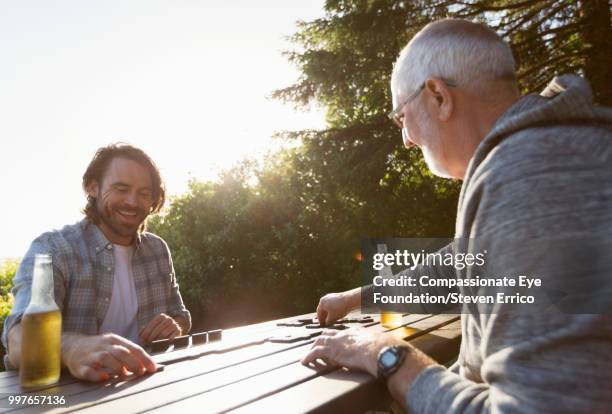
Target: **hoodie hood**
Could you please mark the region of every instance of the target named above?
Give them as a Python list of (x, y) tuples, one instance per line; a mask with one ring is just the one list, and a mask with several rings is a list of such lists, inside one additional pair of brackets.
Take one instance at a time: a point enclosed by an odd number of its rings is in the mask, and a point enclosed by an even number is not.
[(487, 156), (503, 139), (520, 130), (532, 127), (551, 125), (598, 125), (612, 130), (612, 108), (594, 105), (592, 91), (587, 81), (578, 75), (567, 74), (553, 79), (540, 95), (532, 94), (524, 96), (516, 102), (499, 118), (490, 132), (478, 146), (468, 166), (463, 185), (461, 197), (475, 171)]

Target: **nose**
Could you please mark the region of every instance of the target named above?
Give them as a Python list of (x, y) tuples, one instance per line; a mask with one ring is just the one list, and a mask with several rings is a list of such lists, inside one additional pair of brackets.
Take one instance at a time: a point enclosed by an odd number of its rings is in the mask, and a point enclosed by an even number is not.
[(130, 192), (124, 200), (125, 204), (129, 207), (135, 208), (138, 206), (137, 193), (135, 192)]
[(405, 148), (408, 149), (412, 148), (415, 144), (410, 140), (408, 132), (406, 127), (402, 127), (402, 138)]

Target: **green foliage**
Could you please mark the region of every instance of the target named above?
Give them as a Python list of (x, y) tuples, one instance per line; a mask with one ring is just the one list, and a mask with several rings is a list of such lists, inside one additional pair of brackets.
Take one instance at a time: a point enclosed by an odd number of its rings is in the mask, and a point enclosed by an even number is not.
[(11, 260), (9, 259), (4, 261), (0, 267), (0, 327), (2, 326), (5, 319), (8, 315), (13, 304), (13, 297), (10, 291), (13, 286), (13, 278), (17, 270), (19, 264), (19, 260)]
[(327, 129), (279, 133), (279, 137), (294, 146), (268, 158), (262, 166), (248, 161), (225, 173), (218, 182), (191, 182), (189, 192), (173, 200), (165, 215), (152, 219), (150, 229), (167, 240), (172, 251), (182, 293), (198, 326), (229, 325), (313, 310), (321, 294), (353, 287), (359, 283), (359, 263), (356, 259), (361, 237), (452, 237), (460, 183), (432, 177), (417, 150), (405, 151), (399, 132), (384, 115), (391, 109), (389, 83), (393, 62), (406, 42), (429, 21), (453, 15), (487, 22), (510, 41), (519, 64), (519, 78), (523, 91), (538, 91), (554, 75), (570, 71), (582, 72), (591, 80), (600, 103), (610, 102), (610, 27), (610, 12), (608, 3), (552, 0), (474, 1), (327, 0), (324, 18), (298, 24), (298, 31), (291, 38), (296, 48), (285, 55), (302, 73), (295, 85), (274, 92), (272, 97), (301, 108), (315, 101), (327, 107)]
[(165, 215), (154, 217), (149, 224), (150, 230), (164, 238), (170, 246), (183, 297), (197, 324), (202, 327), (233, 325), (285, 314), (311, 310), (319, 296), (325, 292), (357, 284), (359, 264), (355, 259), (359, 246), (347, 233), (348, 223), (334, 223), (325, 207), (326, 202), (313, 183), (312, 177), (301, 177), (298, 169), (301, 149), (291, 149), (275, 154), (261, 166), (246, 162), (223, 175), (218, 182), (203, 183), (192, 181), (188, 193), (172, 200), (172, 205)]
[(391, 105), (389, 82), (392, 66), (400, 49), (421, 26), (407, 27), (407, 21), (425, 21), (422, 13), (408, 3), (383, 0), (379, 1), (327, 1), (325, 18), (306, 23), (302, 22), (298, 33), (292, 37), (299, 50), (287, 53), (288, 58), (299, 68), (302, 74), (297, 84), (275, 92), (273, 96), (286, 102), (293, 102), (299, 105), (315, 100), (326, 105), (329, 128), (323, 131), (304, 131), (281, 134), (287, 139), (299, 139), (303, 145), (301, 170), (303, 175), (315, 177), (320, 190), (330, 197), (341, 195), (352, 203), (342, 203), (337, 214), (351, 216), (352, 231), (359, 235), (434, 236), (446, 236), (452, 233), (458, 184), (433, 178), (425, 166), (418, 151), (408, 152), (403, 148), (399, 132), (386, 117)]
[(523, 0), (480, 0), (463, 2), (449, 1), (437, 1), (437, 7), (446, 7), (453, 16), (471, 19), (480, 18), (489, 24), (510, 43), (519, 67), (518, 76), (524, 92), (540, 92), (554, 76), (566, 73), (579, 73), (587, 77), (592, 85), (596, 101), (606, 105), (612, 105), (612, 37), (610, 1), (546, 0), (527, 1)]
[[(0, 332), (2, 329), (6, 318), (10, 312), (13, 304), (13, 297), (10, 291), (13, 286), (13, 278), (19, 265), (19, 260), (9, 260), (4, 261), (0, 266)], [(0, 367), (3, 371), (4, 367), (2, 356), (4, 355), (4, 348), (2, 344), (0, 344)]]

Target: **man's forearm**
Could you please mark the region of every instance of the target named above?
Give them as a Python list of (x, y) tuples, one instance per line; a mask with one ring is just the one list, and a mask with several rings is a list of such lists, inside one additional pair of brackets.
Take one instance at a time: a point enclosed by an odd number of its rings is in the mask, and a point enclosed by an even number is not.
[(421, 351), (413, 348), (401, 367), (388, 379), (387, 384), (390, 393), (394, 400), (400, 403), (405, 411), (407, 408), (405, 405), (408, 392), (412, 383), (423, 369), (431, 365), (438, 365), (435, 361)]
[(83, 338), (87, 336), (82, 334), (71, 332), (63, 332), (61, 342), (61, 359), (62, 365), (68, 367), (68, 361), (70, 361), (72, 357), (74, 350), (77, 349), (79, 341)]
[[(22, 336), (21, 324), (20, 323), (11, 328), (8, 336), (9, 348), (9, 361), (15, 368), (19, 368), (21, 356)], [(66, 366), (72, 352), (75, 348), (80, 338), (84, 337), (84, 335), (70, 332), (63, 332), (61, 339), (61, 360), (63, 365)]]
[(17, 322), (10, 330), (8, 334), (8, 354), (9, 360), (12, 366), (17, 369), (19, 368), (21, 351), (21, 340), (22, 336), (21, 331), (21, 324)]
[(362, 289), (368, 288), (366, 287), (358, 287), (356, 288), (345, 292), (347, 295), (347, 300), (348, 308), (349, 310), (353, 310), (361, 308), (361, 299)]

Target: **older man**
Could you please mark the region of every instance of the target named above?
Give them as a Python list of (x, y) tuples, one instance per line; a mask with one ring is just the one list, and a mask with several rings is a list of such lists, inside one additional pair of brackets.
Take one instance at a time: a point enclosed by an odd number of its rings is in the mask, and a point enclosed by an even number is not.
[[(413, 38), (400, 55), (393, 71), (391, 85), (395, 108), (390, 115), (401, 129), (405, 146), (419, 146), (428, 165), (436, 175), (463, 180), (456, 225), (456, 238), (508, 240), (504, 266), (511, 275), (528, 251), (520, 246), (534, 240), (612, 240), (612, 110), (593, 105), (590, 86), (579, 76), (567, 75), (555, 79), (541, 95), (519, 96), (514, 74), (514, 62), (510, 48), (491, 30), (480, 24), (448, 18), (428, 25)], [(612, 402), (612, 318), (599, 314), (550, 314), (510, 315), (502, 308), (484, 315), (474, 308), (462, 314), (462, 346), (457, 368), (449, 371), (403, 341), (362, 331), (325, 332), (302, 361), (308, 364), (318, 359), (371, 373), (385, 379), (392, 396), (412, 413), (470, 413), (493, 412), (522, 413), (609, 412)], [(330, 323), (361, 305), (361, 289), (329, 294), (320, 299), (317, 313), (320, 321)], [(583, 280), (585, 260), (563, 260), (564, 252), (536, 257), (538, 269)], [(595, 254), (590, 259), (602, 259)]]
[(8, 351), (9, 362), (15, 367), (19, 366), (22, 339), (20, 321), (30, 299), (34, 258), (37, 253), (52, 254), (55, 286), (55, 299), (62, 313), (63, 325), (61, 358), (64, 365), (78, 378), (93, 381), (103, 380), (114, 374), (125, 375), (129, 372), (139, 375), (157, 370), (155, 364), (141, 346), (153, 340), (174, 337), (188, 332), (191, 325), (191, 318), (181, 299), (168, 247), (162, 239), (144, 230), (148, 215), (160, 211), (165, 199), (165, 188), (158, 169), (149, 156), (140, 149), (126, 144), (113, 144), (98, 150), (84, 174), (82, 184), (88, 200), (84, 212), (87, 217), (80, 222), (55, 231), (44, 233), (33, 241), (16, 274), (14, 284), (15, 303), (5, 323), (2, 339)]

